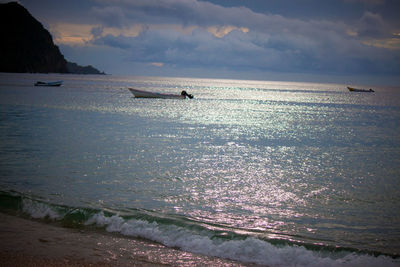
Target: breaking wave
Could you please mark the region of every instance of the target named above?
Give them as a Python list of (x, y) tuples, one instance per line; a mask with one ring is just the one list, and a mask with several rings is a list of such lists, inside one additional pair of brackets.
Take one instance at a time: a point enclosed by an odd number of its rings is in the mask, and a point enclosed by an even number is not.
[(344, 249), (340, 250), (332, 249), (313, 249), (293, 243), (276, 243), (250, 236), (239, 235), (231, 232), (229, 237), (221, 237), (220, 233), (206, 228), (199, 225), (195, 225), (174, 219), (151, 215), (139, 211), (135, 214), (125, 215), (98, 209), (70, 207), (48, 203), (14, 193), (0, 193), (0, 211), (17, 215), (60, 223), (66, 227), (95, 227), (111, 233), (116, 233), (131, 237), (139, 237), (160, 243), (168, 247), (178, 248), (185, 251), (234, 260), (246, 263), (253, 263), (271, 266), (394, 266), (400, 266), (400, 259), (386, 255), (374, 255)]

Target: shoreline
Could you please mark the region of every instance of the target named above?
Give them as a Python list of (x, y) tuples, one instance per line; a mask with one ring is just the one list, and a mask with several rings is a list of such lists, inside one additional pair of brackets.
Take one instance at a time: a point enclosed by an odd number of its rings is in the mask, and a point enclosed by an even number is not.
[(93, 230), (86, 230), (72, 229), (9, 215), (0, 212), (0, 261), (2, 266), (118, 266), (202, 266), (206, 265), (221, 266), (258, 266), (253, 264), (245, 264), (230, 260), (196, 254), (166, 247), (160, 244), (135, 238), (123, 237)]

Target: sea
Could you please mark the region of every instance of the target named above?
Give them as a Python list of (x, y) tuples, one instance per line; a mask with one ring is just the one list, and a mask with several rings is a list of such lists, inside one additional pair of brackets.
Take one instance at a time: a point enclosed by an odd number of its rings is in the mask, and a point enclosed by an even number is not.
[[(348, 92), (348, 84), (182, 78), (145, 77), (101, 75), (17, 74), (0, 73), (0, 212), (78, 229), (92, 228), (114, 235), (139, 238), (181, 250), (240, 262), (271, 266), (400, 266), (400, 87), (374, 86), (375, 93)], [(182, 90), (194, 95), (194, 99), (150, 99), (134, 98), (128, 87), (155, 92), (180, 94)], [(35, 87), (34, 82), (63, 80), (62, 87)], [(351, 84), (355, 88), (363, 85)]]

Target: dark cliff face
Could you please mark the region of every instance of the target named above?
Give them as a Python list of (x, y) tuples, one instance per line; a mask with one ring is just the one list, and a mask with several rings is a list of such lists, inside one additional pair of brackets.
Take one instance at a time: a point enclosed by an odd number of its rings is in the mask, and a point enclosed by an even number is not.
[(31, 16), (27, 10), (16, 2), (4, 4), (0, 4), (0, 36), (2, 36), (2, 40), (0, 43), (0, 72), (32, 72), (47, 73), (51, 72), (64, 73), (68, 72), (66, 65), (67, 63), (63, 56), (60, 52), (58, 47), (54, 45), (52, 38), (49, 32), (43, 27), (41, 23)]
[(0, 45), (0, 72), (33, 73), (65, 73), (88, 74), (105, 74), (90, 66), (83, 67), (73, 63), (67, 62), (57, 46), (53, 42), (51, 34), (44, 28), (42, 24), (38, 21), (22, 6), (15, 2), (11, 2), (6, 4), (0, 4), (0, 34), (1, 38)]
[(103, 72), (101, 72), (92, 66), (91, 65), (85, 66), (81, 66), (75, 63), (69, 62), (67, 62), (67, 68), (68, 72), (72, 73), (81, 74), (106, 74)]

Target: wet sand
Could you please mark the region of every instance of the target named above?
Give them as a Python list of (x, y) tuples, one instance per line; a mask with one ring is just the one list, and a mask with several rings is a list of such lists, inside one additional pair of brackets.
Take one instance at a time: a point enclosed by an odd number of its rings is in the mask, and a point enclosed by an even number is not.
[(169, 248), (159, 244), (143, 240), (113, 235), (92, 230), (82, 230), (65, 228), (50, 224), (25, 219), (0, 213), (0, 266), (125, 266), (161, 266), (165, 265), (174, 266), (248, 266), (234, 261), (199, 255)]

